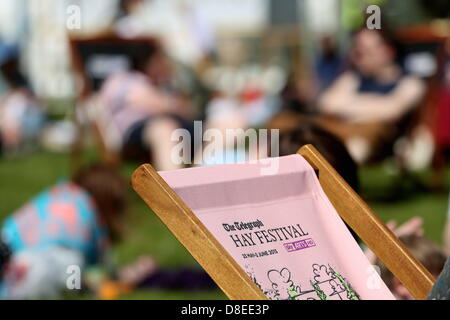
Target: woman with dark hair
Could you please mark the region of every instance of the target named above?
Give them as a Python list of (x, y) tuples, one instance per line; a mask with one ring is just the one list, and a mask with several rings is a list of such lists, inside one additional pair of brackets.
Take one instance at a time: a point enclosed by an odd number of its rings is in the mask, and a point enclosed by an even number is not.
[(383, 30), (374, 30), (362, 29), (355, 33), (350, 57), (353, 65), (352, 69), (342, 74), (320, 97), (318, 103), (320, 112), (323, 116), (317, 121), (320, 125), (341, 138), (356, 161), (364, 162), (374, 157), (380, 149), (385, 148), (399, 133), (402, 119), (421, 103), (425, 93), (425, 86), (421, 79), (405, 74), (397, 61), (397, 48), (393, 37), (387, 32)]
[(280, 133), (279, 146), (280, 156), (295, 154), (303, 145), (312, 144), (355, 191), (359, 189), (358, 169), (357, 165), (348, 152), (344, 144), (339, 138), (315, 124), (311, 122), (299, 122), (297, 128)]
[[(279, 137), (279, 150), (280, 156), (295, 154), (301, 147), (308, 144), (312, 144), (355, 191), (359, 189), (358, 169), (357, 165), (350, 155), (342, 141), (337, 137), (331, 133), (323, 129), (313, 122), (305, 121), (300, 121), (294, 129), (282, 131)], [(353, 230), (349, 230), (357, 242), (361, 242), (359, 238)]]

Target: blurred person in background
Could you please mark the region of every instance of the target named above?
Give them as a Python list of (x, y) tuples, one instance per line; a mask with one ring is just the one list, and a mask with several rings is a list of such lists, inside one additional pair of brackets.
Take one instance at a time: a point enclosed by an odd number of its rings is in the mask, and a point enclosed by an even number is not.
[(381, 149), (385, 148), (398, 133), (401, 129), (401, 120), (422, 102), (425, 92), (425, 86), (421, 79), (405, 74), (396, 59), (397, 55), (395, 41), (386, 30), (375, 30), (361, 29), (354, 35), (353, 46), (350, 55), (353, 66), (351, 70), (343, 73), (319, 98), (318, 102), (319, 110), (324, 116), (319, 121), (321, 125), (340, 137), (346, 144), (353, 157), (359, 162), (365, 162)]
[[(445, 122), (447, 125), (447, 133), (448, 131), (448, 125), (450, 122), (450, 38), (447, 41), (447, 63), (445, 72), (444, 87), (443, 93), (441, 98), (442, 100), (440, 106), (443, 110), (444, 108), (448, 111), (444, 114), (440, 114), (442, 121), (437, 125), (441, 124), (443, 128)], [(447, 220), (444, 231), (444, 238), (445, 250), (448, 256), (450, 256), (450, 196), (449, 198), (449, 207), (447, 213)], [(450, 140), (450, 133), (448, 133), (448, 140)]]
[(178, 141), (172, 141), (171, 136), (174, 131), (179, 128), (185, 128), (192, 132), (192, 125), (189, 120), (192, 116), (192, 106), (187, 96), (171, 87), (172, 72), (170, 60), (160, 48), (154, 48), (141, 53), (132, 71), (113, 74), (104, 83), (100, 92), (100, 101), (117, 129), (121, 138), (123, 154), (127, 155), (146, 154), (153, 162), (158, 170), (168, 170), (180, 168), (180, 164), (174, 163), (171, 159), (171, 151)]
[(315, 82), (311, 80), (312, 76), (312, 72), (308, 66), (304, 62), (300, 71), (294, 72), (288, 77), (286, 82), (280, 92), (279, 99), (279, 111), (267, 120), (266, 127), (270, 129), (279, 129), (280, 132), (289, 131), (297, 128), (300, 123), (304, 121), (309, 122), (313, 122), (317, 112), (315, 105), (315, 98), (318, 92), (318, 88)]
[(443, 269), (437, 278), (435, 283), (430, 292), (427, 298), (427, 299), (432, 300), (450, 300), (450, 256), (445, 263)]
[(329, 87), (339, 75), (343, 70), (344, 62), (339, 52), (335, 42), (335, 38), (330, 35), (328, 35), (321, 38), (320, 43), (320, 53), (315, 66), (316, 74), (318, 79), (319, 91), (321, 92)]
[[(443, 269), (446, 261), (446, 257), (440, 247), (427, 238), (414, 234), (409, 234), (398, 237), (413, 255), (431, 274), (433, 276), (437, 278)], [(414, 300), (414, 298), (405, 286), (377, 259), (376, 264), (380, 269), (382, 279), (394, 295), (399, 300)]]
[(118, 239), (120, 222), (125, 208), (126, 184), (116, 171), (101, 165), (92, 165), (78, 171), (71, 180), (62, 181), (42, 192), (7, 218), (1, 227), (2, 257), (3, 273), (0, 282), (0, 298), (11, 299), (57, 298), (67, 286), (68, 266), (75, 265), (81, 269), (96, 265), (107, 266), (109, 244)]
[[(204, 72), (203, 79), (207, 86), (212, 90), (213, 94), (206, 107), (206, 119), (205, 130), (212, 129), (226, 136), (227, 130), (240, 130), (244, 131), (250, 128), (262, 128), (265, 123), (278, 109), (277, 97), (285, 82), (285, 72), (277, 65), (260, 65), (249, 62), (248, 55), (249, 47), (241, 39), (231, 38), (223, 41), (218, 47), (217, 54), (218, 58), (216, 64)], [(214, 155), (208, 159), (200, 159), (200, 155), (196, 153), (196, 163), (212, 164), (233, 163), (248, 159), (252, 160), (265, 153), (265, 150), (248, 150), (243, 146), (236, 146), (231, 139), (226, 139), (229, 143), (224, 145), (225, 155)]]
[(210, 290), (217, 289), (217, 285), (204, 270), (200, 268), (184, 267), (180, 267), (172, 269), (166, 269), (159, 266), (153, 257), (146, 255), (142, 255), (135, 261), (125, 266), (120, 269), (115, 280), (106, 282), (101, 285), (98, 291), (99, 296), (103, 299), (116, 299), (122, 294), (138, 289), (153, 289), (176, 290), (187, 290), (191, 292), (199, 290)]
[[(437, 145), (441, 144), (441, 147), (448, 146), (448, 141), (450, 140), (450, 136), (448, 128), (448, 124), (450, 123), (450, 39), (447, 39), (446, 47), (447, 57), (447, 61), (444, 73), (443, 90), (442, 90), (438, 105), (437, 120)], [(430, 293), (428, 299), (439, 300), (450, 300), (450, 195), (449, 199), (445, 224), (443, 234), (443, 248), (444, 254), (448, 257), (444, 267)]]
[(76, 266), (80, 268), (80, 289), (91, 292), (103, 299), (113, 299), (136, 288), (147, 288), (196, 290), (215, 289), (216, 285), (203, 269), (182, 267), (170, 270), (162, 269), (150, 255), (140, 256), (136, 261), (118, 269), (112, 258), (112, 245), (125, 240), (123, 222), (126, 206), (127, 184), (115, 169), (105, 165), (95, 164), (80, 169), (69, 181), (61, 181), (40, 193), (29, 202), (8, 217), (3, 224), (0, 235), (0, 299), (33, 299), (56, 298), (67, 292), (70, 274), (69, 267)]
[(280, 156), (283, 156), (295, 154), (301, 147), (307, 144), (312, 144), (355, 191), (359, 191), (358, 166), (353, 160), (341, 140), (337, 137), (313, 123), (307, 122), (302, 122), (294, 129), (280, 134), (279, 144), (280, 152)]
[[(438, 278), (427, 299), (449, 299), (448, 290), (450, 283), (450, 267), (449, 260), (446, 261), (448, 254), (446, 249), (448, 243), (444, 233), (444, 247), (439, 246), (424, 235), (423, 222), (423, 218), (415, 216), (398, 226), (395, 220), (388, 221), (386, 225), (400, 240), (420, 263), (430, 272), (433, 277)], [(369, 248), (364, 249), (366, 256), (371, 263), (379, 267), (382, 279), (397, 299), (402, 300), (413, 300), (414, 298), (404, 285), (396, 278), (376, 256)]]
[(434, 118), (434, 127), (435, 141), (437, 149), (443, 153), (443, 154), (435, 158), (435, 165), (441, 170), (445, 164), (446, 158), (444, 152), (450, 148), (450, 38), (448, 38), (446, 45), (446, 63), (444, 67), (443, 78), (442, 84), (438, 94), (437, 103), (437, 109)]
[(449, 200), (445, 225), (443, 235), (443, 249), (446, 256), (448, 257), (444, 267), (430, 293), (428, 299), (439, 300), (450, 300), (450, 196)]
[[(358, 166), (350, 155), (342, 141), (331, 133), (323, 129), (313, 122), (301, 121), (295, 129), (286, 131), (282, 131), (279, 137), (279, 152), (280, 156), (285, 156), (295, 154), (303, 145), (312, 144), (324, 157), (345, 181), (358, 193), (359, 189)], [(353, 230), (348, 228), (352, 235), (358, 243), (362, 242)]]
[(450, 257), (450, 194), (449, 196), (448, 207), (447, 212), (445, 226), (444, 225), (443, 240), (444, 250), (446, 254), (446, 255)]
[(36, 142), (39, 135), (43, 127), (45, 118), (43, 109), (41, 105), (31, 89), (26, 79), (20, 70), (20, 65), (18, 48), (13, 45), (2, 45), (0, 41), (0, 69), (7, 86), (7, 93), (0, 97), (0, 152), (10, 155), (15, 154), (31, 149)]

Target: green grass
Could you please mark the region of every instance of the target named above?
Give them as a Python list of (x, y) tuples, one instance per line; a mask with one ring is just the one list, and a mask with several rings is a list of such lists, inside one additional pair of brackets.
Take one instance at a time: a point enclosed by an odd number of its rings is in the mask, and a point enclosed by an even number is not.
[[(410, 178), (405, 178), (392, 174), (382, 166), (376, 166), (360, 168), (361, 194), (372, 208), (380, 217), (383, 221), (394, 220), (400, 224), (412, 217), (419, 216), (423, 218), (424, 224), (425, 235), (438, 244), (442, 244), (442, 236), (448, 208), (448, 192), (439, 192), (431, 191), (429, 184), (431, 177), (431, 173), (429, 170), (416, 174)], [(447, 170), (444, 178), (447, 183), (450, 179), (449, 170)]]
[[(448, 193), (434, 193), (423, 188), (417, 188), (407, 184), (405, 180), (387, 173), (382, 166), (373, 166), (360, 169), (361, 193), (368, 200), (369, 204), (385, 222), (391, 219), (402, 222), (413, 216), (423, 216), (426, 235), (436, 242), (441, 242), (447, 207)], [(175, 268), (181, 266), (188, 266), (199, 268), (197, 263), (138, 197), (130, 188), (129, 193), (130, 204), (125, 226), (124, 242), (116, 246), (114, 252), (119, 265), (131, 262), (141, 254), (151, 254), (163, 268)], [(11, 159), (0, 158), (0, 221), (44, 188), (67, 176), (69, 172), (69, 158), (67, 154), (58, 154), (40, 151), (25, 157)], [(126, 299), (224, 299), (225, 297), (219, 290), (200, 292), (174, 291), (167, 290), (139, 290), (121, 298)], [(123, 175), (129, 178), (136, 165), (129, 163), (122, 170)], [(418, 181), (425, 182), (429, 179), (429, 173), (425, 172), (417, 176)], [(390, 199), (386, 196), (396, 194), (396, 199)]]

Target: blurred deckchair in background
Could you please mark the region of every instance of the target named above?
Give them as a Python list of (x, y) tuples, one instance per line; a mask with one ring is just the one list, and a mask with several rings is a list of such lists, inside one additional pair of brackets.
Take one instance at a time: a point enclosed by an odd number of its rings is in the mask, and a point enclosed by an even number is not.
[(82, 162), (81, 155), (83, 148), (85, 127), (93, 133), (94, 139), (101, 156), (101, 161), (118, 165), (122, 160), (120, 150), (121, 141), (113, 122), (111, 121), (110, 116), (98, 99), (98, 93), (106, 79), (112, 75), (117, 73), (130, 71), (136, 69), (143, 56), (149, 52), (155, 51), (161, 46), (156, 38), (148, 37), (125, 39), (108, 33), (90, 38), (80, 38), (72, 37), (69, 42), (73, 71), (77, 79), (78, 89), (78, 94), (75, 106), (75, 122), (78, 128), (79, 134), (72, 147), (71, 158), (72, 165), (76, 170)]
[(344, 220), (417, 299), (424, 299), (432, 287), (434, 280), (427, 270), (412, 256), (404, 246), (336, 172), (312, 145), (301, 147), (298, 154), (285, 157), (265, 159), (258, 162), (193, 168), (157, 173), (150, 164), (143, 165), (136, 170), (132, 179), (133, 187), (149, 206), (208, 273), (230, 299), (354, 299), (394, 299), (392, 295), (373, 268), (343, 222)]

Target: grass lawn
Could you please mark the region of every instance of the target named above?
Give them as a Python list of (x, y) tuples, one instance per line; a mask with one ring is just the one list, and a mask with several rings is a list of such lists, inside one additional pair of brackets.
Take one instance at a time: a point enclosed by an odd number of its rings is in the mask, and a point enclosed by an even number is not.
[[(444, 193), (435, 193), (409, 185), (407, 181), (390, 174), (381, 166), (361, 168), (360, 173), (361, 185), (361, 193), (368, 201), (370, 205), (380, 216), (385, 221), (392, 219), (402, 222), (413, 216), (423, 216), (426, 235), (436, 242), (440, 244), (447, 210), (448, 194)], [(195, 261), (130, 188), (129, 193), (130, 202), (129, 213), (126, 219), (125, 241), (115, 248), (116, 258), (119, 264), (124, 264), (132, 261), (142, 254), (152, 254), (163, 268), (175, 268), (179, 266), (186, 266), (199, 267)], [(58, 154), (40, 151), (26, 157), (11, 159), (0, 158), (0, 221), (44, 188), (67, 176), (69, 169), (69, 158), (67, 154)], [(226, 297), (219, 290), (203, 292), (195, 292), (162, 290), (139, 290), (121, 298), (126, 299), (223, 299)], [(123, 171), (123, 175), (129, 178), (137, 164), (125, 164)], [(423, 172), (416, 177), (420, 181), (428, 181), (428, 172)], [(396, 200), (392, 200), (387, 196), (397, 194)], [(450, 173), (448, 170), (446, 177), (448, 182)]]

